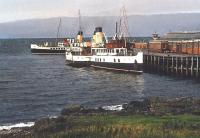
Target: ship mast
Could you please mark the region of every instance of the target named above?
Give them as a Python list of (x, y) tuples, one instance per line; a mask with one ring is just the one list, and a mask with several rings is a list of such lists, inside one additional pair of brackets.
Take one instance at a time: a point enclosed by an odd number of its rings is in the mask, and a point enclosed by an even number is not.
[(56, 44), (54, 45), (57, 45), (58, 41), (59, 34), (60, 32), (61, 23), (61, 19), (60, 17), (59, 22), (57, 31), (56, 40)]
[(82, 31), (81, 22), (81, 17), (80, 8), (78, 11), (78, 19), (79, 31)]
[(83, 33), (81, 25), (81, 17), (80, 8), (78, 11), (78, 24), (79, 28), (76, 40), (79, 44), (83, 42)]
[(127, 38), (130, 37), (129, 29), (128, 24), (128, 19), (125, 6), (123, 6), (121, 11), (120, 24), (120, 28), (119, 26), (120, 30), (119, 28), (121, 35), (121, 36), (125, 41), (125, 48), (126, 46)]

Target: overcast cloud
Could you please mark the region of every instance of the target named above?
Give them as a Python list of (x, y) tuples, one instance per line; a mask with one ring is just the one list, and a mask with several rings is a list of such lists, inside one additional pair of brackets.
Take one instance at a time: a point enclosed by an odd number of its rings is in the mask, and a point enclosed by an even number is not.
[(0, 22), (4, 22), (11, 21), (27, 19), (40, 18), (45, 18), (63, 16), (77, 16), (78, 12), (78, 9), (80, 9), (83, 16), (109, 16), (113, 15), (118, 16), (120, 13), (120, 8), (124, 5), (126, 8), (128, 15), (143, 14), (149, 15), (150, 14), (156, 14), (177, 13), (192, 12), (190, 13), (200, 12), (200, 0), (0, 0)]

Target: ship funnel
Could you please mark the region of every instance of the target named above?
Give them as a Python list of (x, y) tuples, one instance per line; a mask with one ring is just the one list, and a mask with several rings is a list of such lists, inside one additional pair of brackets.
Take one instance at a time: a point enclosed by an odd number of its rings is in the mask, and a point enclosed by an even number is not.
[(103, 41), (104, 39), (104, 35), (102, 31), (102, 27), (96, 27), (95, 30), (95, 36), (96, 36), (95, 40), (96, 44), (101, 44), (105, 41)]
[(78, 43), (82, 43), (83, 41), (83, 32), (81, 31), (79, 31), (77, 35), (77, 41)]

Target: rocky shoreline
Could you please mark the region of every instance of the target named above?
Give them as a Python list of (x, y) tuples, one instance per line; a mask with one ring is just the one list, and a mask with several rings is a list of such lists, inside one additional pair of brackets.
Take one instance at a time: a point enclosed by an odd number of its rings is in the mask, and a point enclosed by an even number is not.
[[(1, 130), (0, 133), (0, 138), (32, 138), (49, 137), (53, 134), (54, 135), (61, 132), (64, 133), (70, 131), (80, 125), (80, 123), (78, 120), (82, 117), (91, 118), (89, 117), (100, 116), (107, 116), (111, 115), (118, 116), (126, 116), (141, 115), (146, 117), (151, 116), (157, 117), (169, 115), (175, 115), (175, 116), (179, 115), (188, 114), (198, 116), (200, 116), (200, 98), (190, 97), (185, 97), (170, 99), (160, 98), (156, 97), (152, 97), (150, 98), (142, 99), (137, 101), (133, 101), (127, 104), (122, 105), (123, 109), (120, 111), (113, 111), (105, 110), (104, 108), (100, 107), (97, 109), (89, 109), (79, 105), (72, 105), (68, 106), (61, 111), (61, 115), (56, 118), (45, 118), (35, 122), (35, 125), (31, 127), (19, 128), (14, 128), (10, 130)], [(84, 120), (86, 124), (89, 124), (90, 122), (87, 123), (87, 120)], [(104, 125), (100, 123), (102, 122), (97, 122), (101, 124), (98, 125)]]

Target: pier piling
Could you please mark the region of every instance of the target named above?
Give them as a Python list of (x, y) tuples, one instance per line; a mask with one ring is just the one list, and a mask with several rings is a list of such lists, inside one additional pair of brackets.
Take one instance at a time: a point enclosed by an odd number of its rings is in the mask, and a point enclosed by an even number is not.
[(199, 67), (200, 57), (195, 55), (174, 54), (165, 53), (144, 53), (144, 71), (147, 72), (164, 73), (170, 75), (179, 76), (190, 77), (199, 78)]

